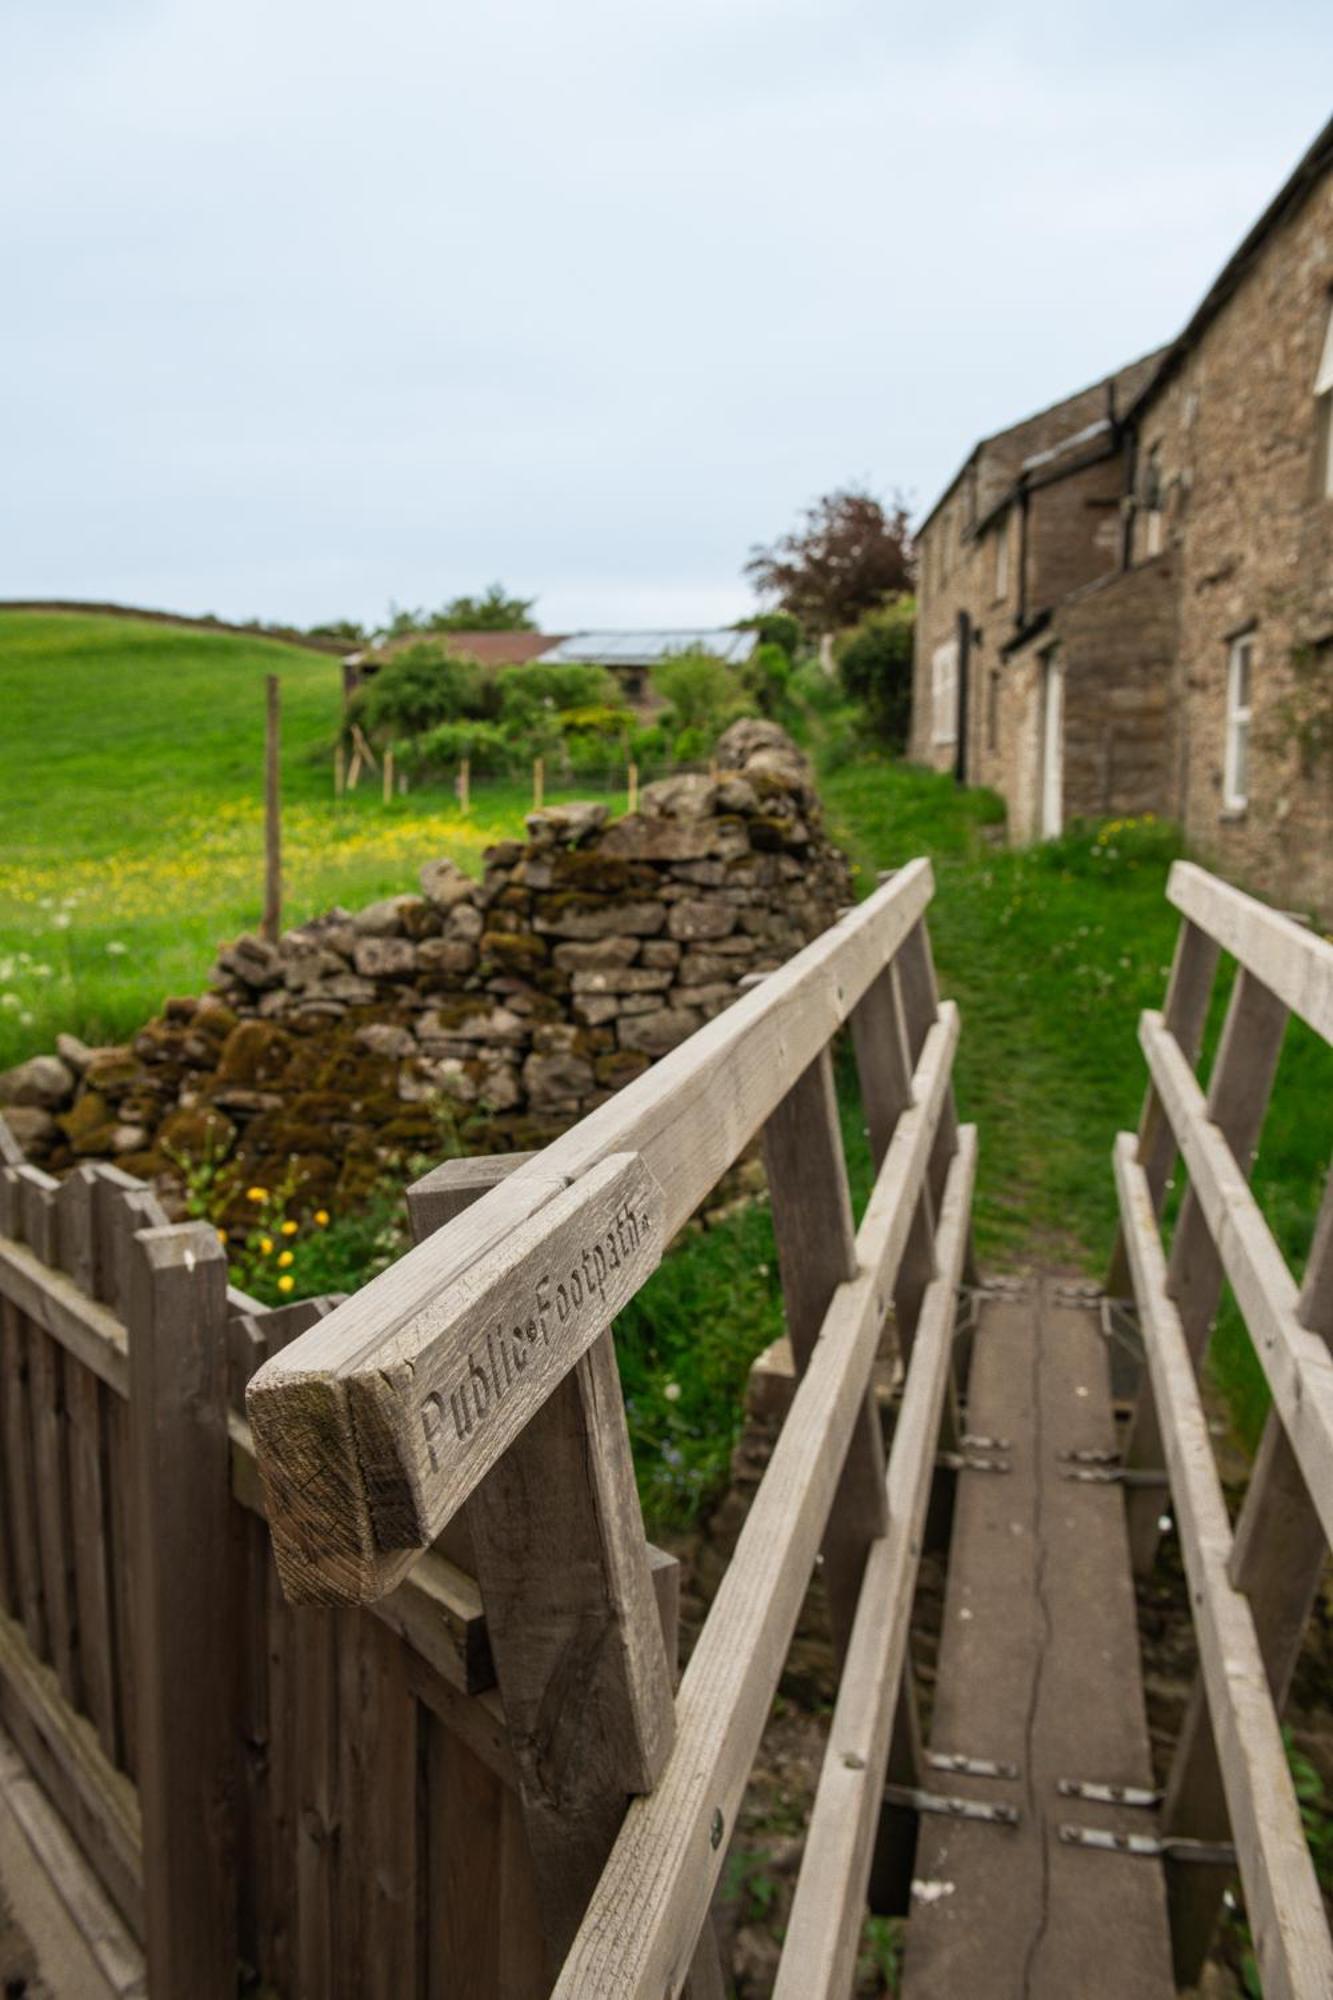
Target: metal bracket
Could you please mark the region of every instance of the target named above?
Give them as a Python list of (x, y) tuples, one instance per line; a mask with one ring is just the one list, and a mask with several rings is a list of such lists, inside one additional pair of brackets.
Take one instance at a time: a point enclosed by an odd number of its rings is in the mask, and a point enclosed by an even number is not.
[(1012, 1469), (1008, 1460), (966, 1455), (962, 1452), (942, 1451), (936, 1454), (936, 1468), (959, 1472), (978, 1472), (1008, 1474)]
[(891, 1784), (886, 1786), (883, 1795), (886, 1803), (919, 1812), (1015, 1828), (1019, 1823), (1019, 1810), (1012, 1805), (992, 1804), (951, 1795), (935, 1793), (912, 1787)]
[(930, 1750), (923, 1753), (924, 1762), (933, 1769), (980, 1778), (1017, 1779), (1019, 1775), (1018, 1767), (1011, 1763), (982, 1758), (971, 1757), (961, 1753), (947, 1753)]
[(1104, 1782), (1059, 1779), (1056, 1786), (1057, 1793), (1061, 1796), (1120, 1806), (1150, 1808), (1160, 1805), (1164, 1795), (1160, 1790)]
[(1121, 1853), (1134, 1858), (1169, 1859), (1180, 1862), (1234, 1868), (1236, 1864), (1235, 1848), (1229, 1843), (1210, 1843), (1173, 1836), (1159, 1837), (1137, 1834), (1122, 1834), (1103, 1829), (1061, 1824), (1058, 1836), (1063, 1843), (1100, 1851)]
[(1104, 1449), (1088, 1448), (1063, 1450), (1057, 1453), (1058, 1462), (1068, 1464), (1100, 1466), (1104, 1465), (1119, 1466), (1122, 1462), (1122, 1455), (1117, 1448)]
[(1146, 1352), (1134, 1301), (1103, 1296), (1100, 1303), (1100, 1333), (1108, 1343), (1117, 1342), (1139, 1365), (1146, 1365)]
[(963, 1451), (996, 1452), (1004, 1452), (1012, 1449), (1012, 1441), (1005, 1438), (988, 1436), (980, 1434), (966, 1433), (958, 1440)]
[(1129, 1487), (1158, 1488), (1170, 1487), (1167, 1472), (1141, 1468), (1128, 1468), (1120, 1464), (1102, 1465), (1076, 1465), (1061, 1465), (1059, 1477), (1074, 1482), (1099, 1485), (1121, 1485)]
[(1066, 1281), (1053, 1286), (1051, 1296), (1054, 1303), (1086, 1306), (1103, 1297), (1101, 1286), (1094, 1281)]

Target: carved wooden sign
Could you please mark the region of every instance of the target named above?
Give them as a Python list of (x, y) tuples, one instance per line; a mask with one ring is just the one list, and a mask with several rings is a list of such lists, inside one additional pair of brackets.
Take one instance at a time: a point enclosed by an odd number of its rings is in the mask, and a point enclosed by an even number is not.
[[(424, 1545), (438, 1533), (545, 1401), (659, 1264), (665, 1245), (665, 1207), (662, 1191), (637, 1153), (610, 1156), (541, 1206), (448, 1282), (439, 1298), (394, 1329), (350, 1369), (333, 1371), (346, 1393), (350, 1422), (341, 1433), (358, 1464), (345, 1470), (368, 1493), (376, 1543), (385, 1551)], [(338, 1533), (339, 1523), (311, 1519), (316, 1484), (302, 1480), (299, 1461), (312, 1441), (305, 1409), (312, 1371), (287, 1384), (270, 1366), (251, 1384), (250, 1406), (265, 1472), (274, 1501), (282, 1492), (305, 1518), (305, 1531)]]

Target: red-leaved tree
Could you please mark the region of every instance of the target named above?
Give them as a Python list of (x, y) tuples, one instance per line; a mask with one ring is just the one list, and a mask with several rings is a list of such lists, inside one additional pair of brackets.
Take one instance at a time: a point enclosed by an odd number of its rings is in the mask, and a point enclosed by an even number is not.
[(809, 635), (833, 632), (854, 624), (893, 595), (912, 590), (914, 557), (906, 507), (897, 494), (887, 508), (871, 493), (851, 487), (827, 494), (807, 509), (801, 525), (769, 547), (754, 547), (744, 569), (758, 593), (795, 615)]

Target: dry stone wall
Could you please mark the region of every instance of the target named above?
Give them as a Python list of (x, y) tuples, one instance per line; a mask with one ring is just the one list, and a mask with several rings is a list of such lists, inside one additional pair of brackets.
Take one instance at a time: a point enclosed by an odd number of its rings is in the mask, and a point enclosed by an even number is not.
[(440, 1155), (454, 1139), (470, 1152), (538, 1147), (600, 1103), (732, 1002), (744, 974), (772, 969), (825, 927), (851, 895), (847, 862), (826, 835), (808, 764), (773, 723), (743, 720), (718, 743), (719, 776), (679, 776), (645, 788), (640, 813), (611, 822), (602, 803), (561, 805), (528, 817), (528, 839), (490, 847), (480, 884), (443, 859), (421, 869), (421, 889), (352, 913), (336, 909), (271, 943), (245, 936), (221, 953), (208, 994), (172, 1000), (126, 1047), (93, 1050), (64, 1035), (57, 1051), (0, 1076), (0, 1105), (30, 1159), (59, 1172), (86, 1158), (109, 1157), (179, 1198), (184, 1163), (209, 1160), (228, 1169), (242, 1220), (246, 1185), (296, 1183), (295, 1205), (348, 1205), (413, 1154)]

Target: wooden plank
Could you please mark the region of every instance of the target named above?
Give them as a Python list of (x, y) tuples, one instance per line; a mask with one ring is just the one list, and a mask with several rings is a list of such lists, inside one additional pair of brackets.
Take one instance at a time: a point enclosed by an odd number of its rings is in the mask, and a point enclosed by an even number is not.
[[(1196, 1063), (1206, 1024), (1220, 950), (1216, 941), (1185, 917), (1178, 929), (1162, 1016), (1191, 1066)], [(1175, 1139), (1151, 1082), (1146, 1089), (1138, 1130), (1138, 1154), (1159, 1216), (1176, 1153)], [(1129, 1286), (1129, 1270), (1122, 1236), (1118, 1228), (1105, 1290), (1113, 1299), (1125, 1296)]]
[[(1262, 1125), (1288, 1016), (1284, 1005), (1242, 968), (1237, 975), (1207, 1093), (1206, 1116), (1216, 1127), (1248, 1177)], [(1221, 1258), (1193, 1184), (1185, 1189), (1171, 1244), (1167, 1278), (1196, 1367), (1201, 1366), (1221, 1296), (1223, 1277)], [(1141, 1488), (1126, 1495), (1135, 1570), (1144, 1575), (1151, 1567), (1159, 1539), (1159, 1509), (1152, 1488)], [(1164, 1462), (1149, 1382), (1142, 1385), (1126, 1456), (1132, 1468), (1160, 1470)]]
[(56, 1263), (56, 1217), (54, 1197), (59, 1185), (54, 1177), (33, 1166), (26, 1165), (16, 1170), (23, 1238), (44, 1266), (54, 1267)]
[(908, 1626), (950, 1360), (976, 1161), (976, 1129), (964, 1126), (944, 1194), (939, 1233), (940, 1270), (925, 1294), (887, 1473), (887, 1528), (869, 1555), (811, 1817), (773, 2000), (809, 2000), (850, 1993), (855, 1972), (893, 1719), (907, 1655)]
[(399, 2000), (417, 1991), (417, 1708), (406, 1679), (402, 1644), (368, 1609), (338, 1611), (339, 1731), (339, 1848), (343, 1859), (338, 1904), (338, 1947), (335, 1991), (353, 2000)]
[(32, 1423), (34, 1491), (49, 1653), (66, 1700), (78, 1707), (80, 1691), (77, 1659), (72, 1540), (70, 1527), (69, 1439), (64, 1404), (64, 1388), (61, 1350), (44, 1333), (28, 1329), (29, 1387)]
[(141, 1231), (130, 1276), (131, 1421), (139, 1714), (139, 1784), (144, 1824), (146, 1953), (153, 1990), (231, 1999), (237, 1979), (233, 1799), (238, 1776), (235, 1766), (235, 1654), (228, 1554), (230, 1494), (226, 1391), (226, 1258), (213, 1229), (201, 1223)]
[(61, 1272), (48, 1270), (30, 1248), (0, 1237), (0, 1290), (33, 1322), (122, 1397), (128, 1394), (128, 1353), (124, 1325), (109, 1309), (85, 1297), (75, 1280)]
[[(826, 1047), (797, 1079), (764, 1126), (763, 1147), (782, 1286), (785, 1319), (798, 1374), (806, 1369), (834, 1293), (856, 1273), (856, 1243), (830, 1051)], [(841, 1661), (853, 1628), (867, 1552), (887, 1524), (882, 1435), (873, 1387), (869, 1387), (846, 1455), (822, 1542), (823, 1572), (835, 1651)]]
[(90, 1724), (66, 1705), (51, 1669), (36, 1657), (20, 1625), (0, 1615), (0, 1719), (23, 1753), (24, 1759), (63, 1816), (105, 1888), (137, 1938), (142, 1936), (142, 1851), (139, 1806), (134, 1787), (106, 1760)]
[(32, 1335), (12, 1300), (0, 1294), (0, 1362), (4, 1385), (5, 1503), (13, 1561), (15, 1596), (30, 1645), (38, 1658), (46, 1658), (48, 1647), (33, 1460), (33, 1433), (29, 1373), (29, 1346)]
[(107, 1445), (98, 1379), (69, 1356), (65, 1365), (65, 1391), (69, 1418), (70, 1524), (72, 1537), (82, 1699), (108, 1758), (116, 1762), (119, 1752), (114, 1685), (114, 1649), (109, 1507), (107, 1488)]
[(1157, 1862), (1071, 1848), (1058, 1837), (1063, 1822), (1143, 1832), (1142, 1814), (1061, 1798), (1059, 1779), (1151, 1785), (1152, 1765), (1140, 1678), (1137, 1626), (1121, 1494), (1115, 1486), (1085, 1484), (1065, 1477), (1061, 1453), (1115, 1449), (1108, 1355), (1095, 1305), (1065, 1303), (1040, 1279), (1021, 1292), (982, 1298), (968, 1393), (971, 1423), (1006, 1440), (1007, 1474), (960, 1473), (932, 1719), (932, 1751), (991, 1759), (1014, 1766), (1014, 1778), (982, 1778), (959, 1772), (932, 1774), (928, 1789), (1016, 1809), (1016, 1828), (922, 1815), (904, 1973), (907, 2000), (948, 2000), (971, 1992), (1005, 2000), (1167, 2000), (1172, 1990), (1162, 1870)]
[(0, 1735), (0, 1800), (21, 1832), (31, 1854), (83, 1942), (109, 1993), (119, 2000), (148, 2000), (143, 1958), (56, 1811), (9, 1740)]
[(1218, 943), (1326, 1041), (1333, 1042), (1333, 943), (1189, 862), (1177, 861), (1172, 867), (1167, 886), (1167, 900)]
[(1333, 1991), (1333, 1950), (1249, 1604), (1228, 1578), (1233, 1542), (1193, 1365), (1178, 1314), (1166, 1291), (1166, 1269), (1147, 1183), (1135, 1160), (1133, 1136), (1122, 1133), (1114, 1149), (1117, 1187), (1157, 1405), (1162, 1414), (1173, 1500), (1190, 1588), (1199, 1655), (1264, 1993), (1272, 2000), (1290, 2000)]
[(109, 1551), (112, 1591), (113, 1677), (120, 1765), (132, 1779), (138, 1776), (138, 1658), (134, 1536), (132, 1522), (133, 1457), (128, 1399), (112, 1398), (104, 1388), (100, 1400), (106, 1455), (106, 1478), (109, 1508)]
[(1323, 1338), (1301, 1326), (1296, 1287), (1237, 1160), (1216, 1126), (1208, 1121), (1200, 1088), (1156, 1014), (1144, 1014), (1139, 1033), (1154, 1079), (1176, 1133), (1203, 1218), (1210, 1229), (1309, 1492), (1327, 1537), (1333, 1537), (1333, 1359)]
[(296, 1809), (295, 1895), (295, 2000), (320, 2000), (339, 1992), (337, 1916), (341, 1889), (338, 1777), (338, 1614), (330, 1608), (300, 1606), (290, 1608), (292, 1677), (289, 1722)]
[(24, 1163), (25, 1155), (7, 1122), (2, 1111), (0, 1114), (0, 1166), (16, 1167)]
[(302, 1468), (309, 1518), (339, 1524), (328, 1578), (318, 1572), (325, 1536), (321, 1530), (303, 1586), (309, 1593), (369, 1598), (393, 1587), (410, 1564), (411, 1552), (392, 1549), (376, 1530), (369, 1484), (359, 1468), (349, 1406), (351, 1384), (374, 1379), (383, 1356), (437, 1313), (459, 1275), (554, 1195), (615, 1153), (638, 1152), (667, 1195), (665, 1237), (669, 1239), (749, 1142), (790, 1083), (832, 1036), (925, 907), (933, 888), (929, 863), (917, 861), (762, 983), (490, 1192), (449, 1229), (432, 1234), (260, 1373), (255, 1387), (278, 1404), (286, 1390), (306, 1413), (316, 1392), (327, 1403), (317, 1455)]
[[(1278, 1413), (1270, 1410), (1236, 1527), (1230, 1581), (1248, 1599), (1274, 1705), (1281, 1715), (1324, 1568), (1328, 1542)], [(1164, 1809), (1164, 1825), (1172, 1832), (1209, 1842), (1230, 1838), (1225, 1791), (1201, 1681), (1196, 1677), (1174, 1756)], [(1183, 1987), (1196, 1984), (1215, 1931), (1226, 1883), (1221, 1872), (1168, 1863), (1168, 1889), (1177, 1980)], [(1328, 1342), (1333, 1341), (1333, 1181), (1329, 1179), (1296, 1311), (1302, 1325)]]
[[(425, 1722), (426, 1766), (423, 1804), (426, 1890), (422, 1907), (423, 1945), (426, 1956), (425, 2000), (496, 2000), (500, 1992), (501, 1938), (507, 1919), (502, 1882), (502, 1812), (506, 1787), (467, 1745), (431, 1716)], [(540, 1969), (533, 1988), (533, 2000), (545, 1992), (544, 1970)]]
[[(665, 1242), (662, 1192), (636, 1155), (615, 1155), (601, 1163), (461, 1273), (447, 1298), (408, 1332), (400, 1328), (373, 1379), (358, 1379), (349, 1392), (348, 1473), (364, 1480), (377, 1534), (388, 1549), (428, 1542), (473, 1492), (659, 1262)], [(290, 1370), (277, 1389), (264, 1387), (274, 1363), (267, 1365), (249, 1386), (247, 1405), (265, 1480), (266, 1510), (285, 1587), (298, 1597), (310, 1570), (329, 1571), (346, 1538), (344, 1510), (312, 1514), (310, 1501), (322, 1491), (310, 1472), (322, 1462), (329, 1402), (318, 1380), (303, 1401)], [(357, 1550), (347, 1552), (347, 1600), (357, 1599)]]
[(54, 1196), (57, 1217), (56, 1232), (59, 1267), (87, 1299), (95, 1296), (96, 1270), (96, 1247), (93, 1205), (96, 1174), (90, 1165), (84, 1163), (73, 1168)]
[(957, 1010), (945, 1005), (918, 1063), (914, 1109), (901, 1120), (857, 1236), (857, 1277), (839, 1287), (681, 1685), (674, 1750), (654, 1792), (632, 1802), (611, 1857), (554, 1989), (557, 2000), (621, 2000), (630, 1995), (656, 2000), (678, 1993), (702, 1925), (804, 1595), (846, 1448), (861, 1410), (888, 1301), (943, 1107), (957, 1032)]
[[(877, 1170), (887, 1152), (898, 1119), (911, 1103), (911, 1067), (895, 965), (887, 965), (852, 1012), (850, 1024), (873, 1162)], [(934, 1226), (929, 1193), (925, 1192), (915, 1212), (894, 1295), (894, 1320), (900, 1354), (907, 1363), (924, 1295), (935, 1274)]]

